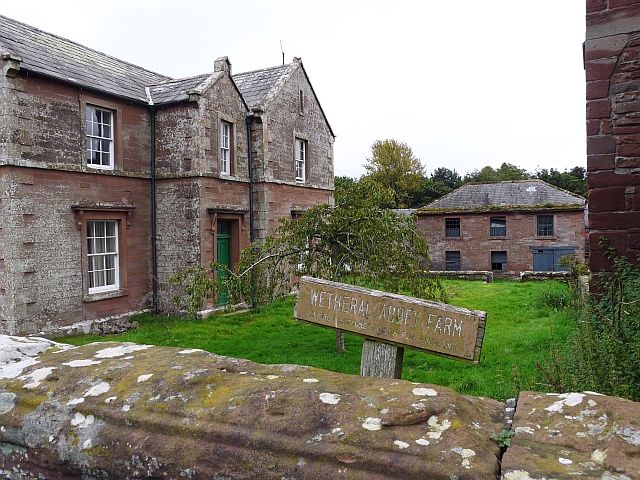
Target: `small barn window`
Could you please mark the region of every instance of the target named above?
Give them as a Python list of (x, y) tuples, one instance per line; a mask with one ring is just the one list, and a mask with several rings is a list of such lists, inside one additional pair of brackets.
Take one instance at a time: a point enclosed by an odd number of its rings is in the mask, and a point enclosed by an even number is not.
[(507, 271), (507, 251), (491, 251), (491, 270), (496, 271)]
[(554, 215), (537, 215), (537, 236), (554, 236)]
[(502, 236), (506, 236), (506, 217), (503, 216), (499, 217), (490, 217), (490, 236), (495, 237)]
[(450, 271), (461, 271), (461, 262), (460, 251), (446, 251), (445, 264), (445, 270)]
[(445, 218), (445, 236), (451, 238), (458, 238), (461, 236), (460, 223), (460, 218)]

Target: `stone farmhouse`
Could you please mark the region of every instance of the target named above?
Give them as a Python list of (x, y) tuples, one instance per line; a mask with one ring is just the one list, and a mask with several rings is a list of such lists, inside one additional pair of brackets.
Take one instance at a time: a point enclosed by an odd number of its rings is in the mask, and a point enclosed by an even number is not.
[(169, 277), (186, 267), (218, 261), (234, 265), (242, 248), (272, 231), (279, 218), (293, 216), (313, 205), (333, 202), (333, 134), (300, 59), (285, 65), (233, 75), (227, 56), (215, 60), (212, 73), (174, 80), (0, 15), (0, 333), (32, 333), (84, 321), (112, 319), (149, 308), (162, 309), (170, 304)]
[(430, 246), (430, 263), (433, 270), (491, 271), (504, 274), (517, 274), (524, 271), (561, 271), (560, 258), (566, 255), (576, 255), (581, 261), (585, 258), (585, 199), (579, 196), (554, 187), (540, 180), (526, 180), (484, 184), (467, 184), (418, 210), (418, 227), (424, 234)]

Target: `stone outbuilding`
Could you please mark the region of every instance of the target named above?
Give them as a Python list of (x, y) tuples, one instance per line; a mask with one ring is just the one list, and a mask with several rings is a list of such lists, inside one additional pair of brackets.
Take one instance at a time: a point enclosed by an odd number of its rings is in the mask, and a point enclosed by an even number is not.
[(279, 218), (291, 216), (314, 205), (333, 202), (333, 149), (334, 135), (299, 57), (289, 64), (234, 75), (227, 56), (216, 59), (212, 72), (180, 80), (150, 71), (0, 15), (0, 333), (33, 333), (79, 322), (112, 319), (151, 308), (163, 308), (170, 304), (169, 278), (178, 271), (217, 260), (231, 266), (238, 260), (242, 247), (271, 233)]
[(563, 256), (574, 255), (583, 262), (585, 255), (585, 198), (557, 188), (540, 180), (526, 180), (481, 184), (467, 184), (416, 211), (418, 228), (422, 231), (430, 246), (430, 265), (433, 270), (493, 271), (504, 274), (517, 274), (524, 271), (560, 271), (565, 268), (559, 262)]

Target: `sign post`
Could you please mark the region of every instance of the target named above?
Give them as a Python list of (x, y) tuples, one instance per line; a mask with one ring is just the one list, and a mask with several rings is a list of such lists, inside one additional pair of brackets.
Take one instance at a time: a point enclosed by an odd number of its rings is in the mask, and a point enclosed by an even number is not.
[(479, 362), (487, 316), (485, 312), (456, 307), (450, 305), (309, 277), (302, 277), (294, 317), (299, 320), (334, 329), (351, 332), (365, 337), (361, 365), (361, 375), (400, 378), (404, 347), (406, 346), (475, 364)]

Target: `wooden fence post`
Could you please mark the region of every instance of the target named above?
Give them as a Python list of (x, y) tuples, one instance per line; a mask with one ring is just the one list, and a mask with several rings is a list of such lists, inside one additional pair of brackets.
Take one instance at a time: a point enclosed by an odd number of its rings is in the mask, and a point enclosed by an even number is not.
[(365, 339), (363, 344), (361, 357), (360, 376), (366, 376), (401, 379), (404, 348), (388, 344)]

